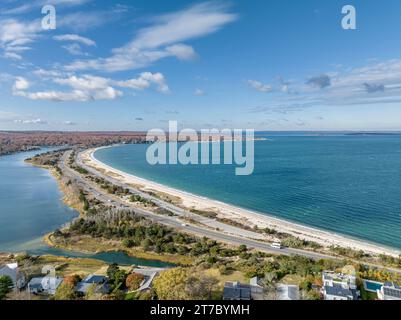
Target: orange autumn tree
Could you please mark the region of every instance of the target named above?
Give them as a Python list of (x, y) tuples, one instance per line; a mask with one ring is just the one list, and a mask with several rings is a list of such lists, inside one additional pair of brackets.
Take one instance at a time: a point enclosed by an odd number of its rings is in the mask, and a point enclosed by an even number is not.
[(145, 278), (144, 275), (137, 273), (133, 273), (129, 275), (128, 276), (126, 279), (126, 287), (130, 289), (131, 290), (137, 290), (140, 286), (142, 282)]

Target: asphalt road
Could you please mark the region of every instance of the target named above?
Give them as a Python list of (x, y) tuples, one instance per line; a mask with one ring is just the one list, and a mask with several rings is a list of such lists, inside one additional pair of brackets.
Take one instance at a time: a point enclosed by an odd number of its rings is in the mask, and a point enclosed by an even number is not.
[[(300, 255), (314, 259), (336, 259), (335, 257), (318, 253), (290, 248), (281, 248), (283, 249), (272, 248), (270, 244), (230, 233), (225, 232), (187, 223), (174, 216), (159, 215), (149, 211), (141, 209), (131, 204), (116, 196), (106, 193), (96, 184), (88, 180), (67, 165), (67, 161), (71, 151), (66, 151), (59, 166), (67, 177), (72, 180), (81, 188), (85, 191), (91, 194), (100, 201), (111, 204), (118, 209), (129, 209), (136, 213), (153, 221), (185, 232), (199, 236), (204, 236), (211, 239), (233, 245), (245, 245), (250, 249), (256, 249), (260, 251), (273, 254), (290, 255)], [(180, 216), (188, 216), (188, 212), (171, 204), (132, 188), (127, 188), (132, 191), (156, 203), (160, 206), (169, 210)], [(83, 164), (78, 155), (77, 164), (94, 174), (107, 180), (112, 183), (125, 188), (127, 187), (114, 179), (104, 175), (94, 169)], [(245, 230), (228, 226), (229, 231), (232, 227), (235, 231), (239, 230), (243, 235)]]

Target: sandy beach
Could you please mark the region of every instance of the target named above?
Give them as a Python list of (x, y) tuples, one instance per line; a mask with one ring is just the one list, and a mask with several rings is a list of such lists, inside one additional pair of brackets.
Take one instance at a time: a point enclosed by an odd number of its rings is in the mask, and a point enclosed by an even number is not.
[(399, 250), (355, 239), (338, 234), (302, 225), (256, 212), (231, 205), (176, 189), (157, 183), (129, 174), (111, 167), (99, 161), (94, 157), (94, 153), (100, 148), (87, 150), (81, 154), (82, 160), (85, 164), (101, 170), (124, 183), (134, 185), (144, 191), (148, 191), (152, 190), (166, 194), (176, 198), (180, 198), (184, 207), (210, 211), (217, 213), (219, 217), (234, 220), (248, 226), (252, 226), (256, 225), (261, 228), (268, 228), (285, 233), (310, 241), (316, 242), (326, 247), (333, 245), (358, 250), (373, 254), (385, 254), (397, 257), (401, 254)]

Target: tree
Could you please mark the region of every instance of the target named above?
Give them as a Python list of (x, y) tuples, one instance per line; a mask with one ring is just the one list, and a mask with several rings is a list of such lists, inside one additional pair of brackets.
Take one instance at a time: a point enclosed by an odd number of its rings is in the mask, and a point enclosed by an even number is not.
[(99, 288), (97, 284), (95, 283), (94, 283), (90, 285), (85, 296), (85, 299), (88, 300), (100, 300), (102, 296), (102, 294), (103, 293), (99, 292)]
[(56, 300), (75, 300), (77, 297), (75, 291), (75, 286), (71, 284), (67, 283), (62, 283), (57, 289), (54, 298)]
[(139, 288), (145, 277), (141, 274), (137, 273), (133, 273), (129, 275), (128, 275), (126, 279), (126, 287), (131, 290), (136, 290)]
[(12, 279), (8, 276), (0, 276), (0, 300), (3, 300), (7, 295), (9, 293), (13, 290), (14, 285)]
[(107, 270), (107, 275), (109, 278), (110, 279), (114, 279), (115, 275), (115, 273), (119, 271), (119, 266), (115, 263), (114, 263), (110, 265), (109, 266)]
[(124, 270), (120, 270), (116, 272), (114, 276), (114, 288), (118, 288), (121, 289), (125, 288), (125, 284), (127, 276), (127, 274)]
[(217, 279), (213, 277), (209, 277), (205, 276), (206, 277), (197, 278), (192, 276), (187, 280), (186, 284), (185, 289), (191, 299), (196, 300), (210, 300), (212, 296), (212, 292), (216, 290), (216, 287), (218, 283)]
[(75, 286), (79, 281), (80, 283), (81, 279), (79, 275), (72, 275), (64, 277), (64, 279), (63, 283), (70, 284), (70, 285), (74, 285)]
[(157, 295), (160, 300), (186, 300), (190, 299), (190, 298), (185, 289), (186, 283), (189, 273), (187, 269), (183, 268), (175, 268), (162, 272), (159, 277), (154, 280), (153, 286), (155, 291)]
[(276, 272), (267, 272), (264, 277), (262, 281), (262, 285), (264, 290), (264, 294), (269, 298), (267, 299), (275, 300), (276, 296), (276, 287), (275, 283), (277, 279), (277, 275)]

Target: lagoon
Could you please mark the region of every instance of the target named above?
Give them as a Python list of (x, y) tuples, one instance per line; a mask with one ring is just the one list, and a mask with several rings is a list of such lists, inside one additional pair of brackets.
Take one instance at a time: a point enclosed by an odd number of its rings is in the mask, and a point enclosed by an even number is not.
[(87, 254), (52, 248), (46, 245), (42, 239), (44, 235), (51, 232), (69, 222), (78, 216), (78, 212), (65, 205), (62, 200), (63, 195), (59, 189), (57, 183), (48, 170), (35, 167), (23, 161), (28, 158), (40, 153), (52, 150), (53, 149), (45, 148), (40, 151), (33, 151), (4, 156), (0, 156), (0, 252), (26, 252), (32, 254), (42, 255), (49, 254), (70, 257), (99, 259), (108, 263), (115, 262), (122, 265), (135, 265), (159, 267), (171, 266), (171, 264), (150, 260), (140, 259), (129, 256), (122, 252), (112, 252), (93, 254)]

